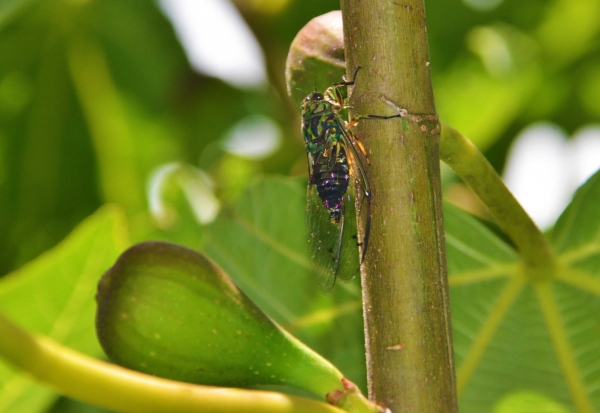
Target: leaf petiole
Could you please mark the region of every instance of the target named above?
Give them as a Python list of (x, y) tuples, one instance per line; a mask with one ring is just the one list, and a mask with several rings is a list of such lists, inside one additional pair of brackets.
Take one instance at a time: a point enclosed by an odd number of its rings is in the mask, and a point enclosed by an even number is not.
[(549, 245), (542, 233), (505, 185), (500, 177), (478, 149), (465, 137), (460, 132), (445, 124), (441, 123), (440, 158), (455, 171), (458, 175), (478, 196), (515, 244), (524, 262), (528, 268), (528, 275), (545, 278), (551, 277), (556, 267), (555, 258)]

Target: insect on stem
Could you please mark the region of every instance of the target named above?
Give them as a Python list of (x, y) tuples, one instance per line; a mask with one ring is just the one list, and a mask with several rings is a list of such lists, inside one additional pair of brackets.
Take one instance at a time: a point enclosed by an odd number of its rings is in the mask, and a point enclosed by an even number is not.
[[(341, 116), (341, 111), (350, 107), (347, 99), (342, 92), (343, 88), (354, 85), (360, 66), (355, 69), (351, 82), (343, 76), (343, 81), (333, 85), (321, 93), (315, 90), (302, 101), (302, 132), (306, 148), (309, 178), (308, 182), (306, 218), (311, 259), (317, 280), (324, 292), (328, 293), (332, 290), (337, 277), (348, 280), (358, 273), (358, 266), (365, 257), (368, 247), (371, 218), (370, 214), (371, 194), (369, 182), (364, 166), (367, 161), (366, 149), (351, 131), (360, 119), (390, 119), (406, 116), (407, 112), (386, 98), (382, 97), (387, 104), (395, 108), (397, 113), (389, 116), (377, 115), (358, 115), (347, 121)], [(358, 237), (356, 213), (363, 215), (364, 230), (362, 240)], [(362, 191), (367, 204), (357, 207), (354, 201), (357, 192)], [(360, 250), (360, 255), (355, 254)]]

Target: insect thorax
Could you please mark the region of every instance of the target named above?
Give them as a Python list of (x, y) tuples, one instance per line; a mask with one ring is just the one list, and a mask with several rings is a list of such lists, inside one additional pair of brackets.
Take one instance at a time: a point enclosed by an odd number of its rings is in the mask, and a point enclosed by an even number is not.
[(303, 137), (307, 147), (307, 151), (311, 153), (322, 150), (326, 147), (333, 144), (343, 142), (342, 130), (345, 126), (337, 114), (330, 112), (304, 119), (302, 126)]
[(340, 86), (332, 86), (325, 91), (324, 96), (324, 100), (330, 103), (332, 110), (337, 111), (341, 110), (343, 108), (346, 101), (345, 97)]

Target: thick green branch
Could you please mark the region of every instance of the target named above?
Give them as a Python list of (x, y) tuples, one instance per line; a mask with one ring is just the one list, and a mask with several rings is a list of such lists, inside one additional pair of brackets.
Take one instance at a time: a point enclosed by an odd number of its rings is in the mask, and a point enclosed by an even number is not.
[(402, 2), (384, 2), (376, 0), (341, 1), (346, 51), (347, 77), (359, 66), (363, 68), (357, 78), (350, 102), (354, 115), (390, 115), (394, 112), (382, 97), (407, 110), (410, 116), (403, 120), (364, 120), (356, 127), (356, 135), (364, 144), (369, 155), (367, 172), (372, 190), (372, 216), (371, 236), (362, 269), (362, 283), (369, 392), (370, 398), (391, 408), (394, 413), (409, 412), (430, 413), (455, 412), (457, 408), (443, 225), (439, 163), (439, 128), (433, 100), (423, 0), (406, 0)]
[(450, 126), (442, 124), (440, 148), (440, 158), (454, 170), (457, 174), (479, 197), (509, 236), (516, 246), (526, 265), (532, 270), (541, 270), (536, 272), (549, 274), (547, 270), (553, 266), (554, 258), (550, 247), (542, 233), (507, 188), (493, 168), (477, 148), (466, 138)]

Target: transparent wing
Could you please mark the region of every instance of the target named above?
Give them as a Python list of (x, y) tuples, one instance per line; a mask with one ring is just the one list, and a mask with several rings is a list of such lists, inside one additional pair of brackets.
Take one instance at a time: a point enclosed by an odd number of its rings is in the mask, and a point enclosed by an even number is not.
[[(329, 293), (332, 289), (338, 276), (342, 279), (349, 280), (359, 273), (360, 258), (359, 246), (366, 243), (359, 242), (357, 230), (357, 213), (354, 195), (358, 191), (359, 195), (368, 191), (368, 182), (357, 151), (354, 146), (355, 140), (352, 134), (346, 130), (342, 120), (336, 116), (327, 126), (324, 141), (331, 145), (318, 154), (307, 154), (309, 170), (309, 182), (307, 194), (306, 226), (308, 234), (309, 249), (314, 272), (318, 283), (325, 293)], [(331, 212), (323, 205), (315, 185), (311, 183), (314, 171), (313, 167), (319, 167), (318, 173), (321, 174), (330, 167), (332, 169), (344, 159), (350, 163), (350, 172), (352, 176), (349, 181), (347, 191), (340, 203), (341, 218), (337, 223), (330, 218)], [(359, 212), (362, 218), (361, 222), (367, 222), (367, 230), (361, 233), (368, 233), (368, 220), (363, 219), (369, 216), (370, 203), (366, 202), (366, 208), (361, 207), (368, 198), (359, 196)], [(341, 136), (345, 150), (341, 152), (334, 152), (332, 148), (335, 142), (339, 142)], [(322, 153), (338, 153), (325, 161), (320, 157)]]
[(356, 217), (356, 209), (352, 195), (354, 191), (354, 180), (351, 179), (349, 189), (344, 199), (344, 214), (338, 223), (333, 222), (330, 218), (329, 210), (324, 207), (314, 185), (309, 184), (307, 194), (306, 226), (308, 234), (309, 249), (314, 273), (318, 284), (325, 293), (329, 293), (333, 289), (337, 276), (345, 280), (349, 280), (359, 273), (358, 245)]
[(307, 193), (306, 226), (308, 238), (310, 255), (314, 274), (319, 285), (325, 293), (329, 293), (332, 289), (335, 283), (338, 269), (338, 262), (337, 258), (340, 244), (344, 221), (340, 220), (339, 224), (332, 222), (328, 209), (324, 207), (319, 196), (315, 185), (309, 183)]
[(364, 166), (368, 163), (364, 149), (360, 143), (355, 137), (350, 130), (346, 130), (343, 134), (344, 141), (346, 145), (351, 174), (354, 185), (352, 186), (356, 208), (355, 212), (361, 217), (360, 221), (363, 226), (361, 233), (365, 239), (359, 240), (358, 244), (360, 251), (360, 260), (363, 259), (367, 248), (370, 234), (370, 223), (371, 219), (370, 214), (371, 199), (370, 196), (370, 186)]
[(360, 272), (359, 247), (359, 242), (357, 228), (357, 211), (355, 205), (356, 181), (351, 176), (348, 189), (345, 198), (345, 218), (341, 249), (338, 272), (337, 276), (343, 280), (350, 280)]

